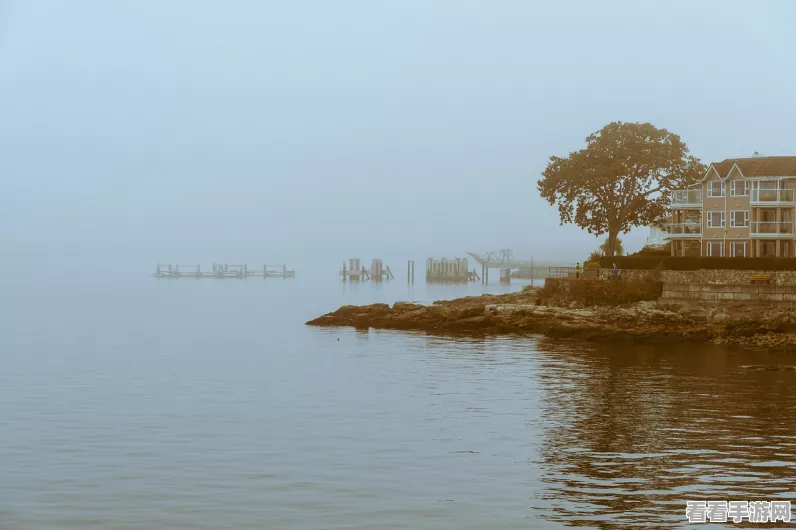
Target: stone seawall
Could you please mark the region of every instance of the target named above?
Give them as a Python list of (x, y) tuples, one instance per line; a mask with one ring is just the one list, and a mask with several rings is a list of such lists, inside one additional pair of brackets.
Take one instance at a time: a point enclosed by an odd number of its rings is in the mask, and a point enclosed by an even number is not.
[(700, 302), (742, 301), (746, 303), (785, 303), (796, 304), (796, 285), (744, 285), (697, 283), (672, 283), (664, 282), (660, 303)]
[[(693, 271), (661, 270), (648, 271), (644, 270), (620, 270), (620, 278), (630, 278), (654, 276), (664, 283), (699, 284), (746, 285), (751, 283), (751, 277), (756, 274), (774, 274), (772, 285), (796, 285), (796, 271), (739, 270), (725, 269), (702, 269)], [(611, 269), (600, 269), (597, 276), (602, 279), (612, 279)]]
[(661, 303), (688, 303), (740, 301), (746, 303), (759, 303), (796, 305), (796, 271), (776, 271), (770, 284), (752, 284), (752, 276), (756, 274), (766, 274), (766, 271), (712, 270), (684, 271), (642, 271), (630, 270), (622, 271), (618, 277), (613, 277), (610, 270), (601, 269), (598, 276), (583, 276), (579, 279), (571, 278), (548, 278), (545, 283), (545, 287), (550, 287), (566, 300), (572, 296), (576, 301), (584, 296), (584, 289), (573, 290), (573, 286), (598, 278), (603, 282), (618, 282), (618, 286), (625, 282), (644, 278), (659, 282), (662, 287), (660, 299)]

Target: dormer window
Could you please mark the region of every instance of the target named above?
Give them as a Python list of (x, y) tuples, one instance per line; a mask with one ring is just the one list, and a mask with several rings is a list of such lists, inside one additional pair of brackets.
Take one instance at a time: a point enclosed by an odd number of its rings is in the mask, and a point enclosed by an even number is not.
[(714, 181), (708, 183), (708, 197), (725, 197), (725, 190), (724, 183), (720, 181)]

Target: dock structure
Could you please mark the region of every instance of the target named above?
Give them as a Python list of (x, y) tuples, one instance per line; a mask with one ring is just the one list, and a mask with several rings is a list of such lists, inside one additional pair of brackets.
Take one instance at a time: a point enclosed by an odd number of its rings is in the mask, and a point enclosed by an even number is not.
[(379, 282), (392, 279), (394, 278), (389, 266), (384, 266), (381, 259), (373, 259), (369, 271), (365, 266), (360, 264), (359, 258), (350, 258), (348, 264), (344, 261), (340, 273), (341, 280), (350, 282), (363, 281), (374, 281)]
[(465, 283), (469, 281), (473, 281), (477, 276), (474, 269), (471, 273), (468, 269), (468, 260), (464, 258), (449, 259), (445, 258), (439, 259), (428, 258), (426, 264), (426, 283)]
[(500, 279), (501, 283), (509, 283), (512, 275), (512, 270), (527, 271), (531, 279), (534, 275), (534, 260), (520, 260), (515, 258), (511, 249), (501, 249), (503, 250), (489, 252), (484, 254), (468, 252), (482, 267), (482, 275), (481, 282), (488, 285), (489, 279), (489, 268), (496, 268), (500, 269)]
[(251, 269), (245, 264), (222, 264), (212, 263), (211, 272), (203, 272), (200, 265), (182, 265), (162, 264), (158, 263), (156, 266), (156, 272), (152, 275), (157, 278), (228, 278), (241, 279), (249, 277), (272, 277), (291, 278), (295, 277), (295, 270), (288, 270), (284, 264), (281, 268), (270, 268), (265, 265), (260, 269)]

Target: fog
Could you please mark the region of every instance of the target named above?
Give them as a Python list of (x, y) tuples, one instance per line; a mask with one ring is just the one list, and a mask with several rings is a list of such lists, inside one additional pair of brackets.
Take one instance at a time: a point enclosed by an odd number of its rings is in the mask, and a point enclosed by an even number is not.
[[(535, 185), (551, 154), (563, 156), (584, 146), (584, 138), (610, 121), (647, 121), (681, 135), (694, 154), (706, 161), (760, 154), (793, 156), (796, 137), (794, 4), (787, 2), (535, 2), (521, 1), (281, 2), (139, 1), (135, 2), (0, 0), (0, 236), (3, 255), (129, 257), (151, 261), (244, 255), (297, 263), (315, 256), (420, 259), (510, 248), (522, 259), (576, 261), (600, 243), (575, 225), (560, 227), (556, 209), (540, 199)], [(626, 248), (640, 248), (648, 231), (640, 229), (625, 237)]]

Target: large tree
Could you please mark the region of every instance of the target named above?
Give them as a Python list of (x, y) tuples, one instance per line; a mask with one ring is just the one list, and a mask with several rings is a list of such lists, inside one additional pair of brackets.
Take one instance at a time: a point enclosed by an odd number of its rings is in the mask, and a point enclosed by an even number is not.
[(632, 228), (662, 221), (666, 214), (667, 191), (685, 187), (695, 182), (704, 175), (706, 168), (697, 158), (690, 155), (687, 147), (677, 135), (648, 123), (612, 122), (586, 138), (586, 147), (563, 158), (552, 156), (538, 183), (540, 194), (551, 204), (557, 204), (562, 224), (573, 223), (598, 236), (607, 234), (606, 255), (613, 256), (618, 235), (626, 233)]

